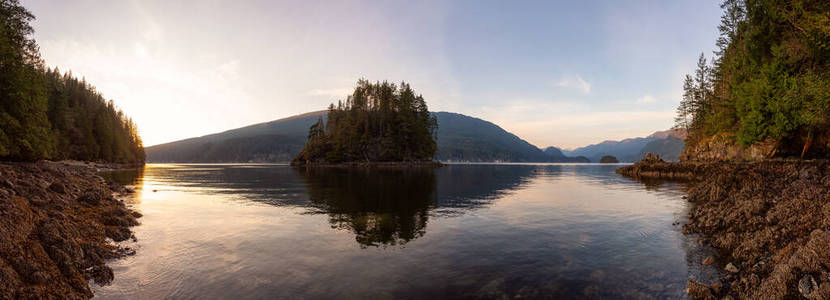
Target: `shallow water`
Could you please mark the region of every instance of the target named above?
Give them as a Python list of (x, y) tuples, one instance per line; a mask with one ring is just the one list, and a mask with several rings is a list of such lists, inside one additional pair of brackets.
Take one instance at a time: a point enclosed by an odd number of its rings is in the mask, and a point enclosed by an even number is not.
[(451, 165), (436, 169), (321, 169), (303, 172), (283, 165), (159, 165), (148, 165), (144, 170), (114, 174), (116, 180), (136, 185), (137, 193), (127, 201), (144, 215), (134, 230), (138, 241), (123, 244), (137, 249), (136, 255), (110, 262), (116, 277), (110, 286), (93, 286), (97, 298), (255, 299), (342, 298), (537, 298), (572, 299), (587, 298), (676, 299), (685, 297), (685, 284), (690, 278), (711, 282), (716, 272), (699, 264), (710, 252), (680, 232), (689, 204), (682, 199), (682, 185), (671, 183), (647, 185), (618, 176), (613, 171), (620, 165)]

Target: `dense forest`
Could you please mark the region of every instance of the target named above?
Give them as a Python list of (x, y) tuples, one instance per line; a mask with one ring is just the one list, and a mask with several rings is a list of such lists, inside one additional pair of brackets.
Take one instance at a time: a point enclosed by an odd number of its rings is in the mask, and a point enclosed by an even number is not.
[(773, 145), (767, 156), (827, 157), (830, 151), (830, 1), (815, 0), (776, 1), (772, 0), (725, 0), (721, 6), (724, 10), (719, 28), (721, 33), (714, 58), (709, 61), (701, 54), (695, 74), (686, 76), (683, 84), (684, 94), (678, 110), (676, 126), (688, 129), (687, 147), (702, 143), (715, 136), (725, 136), (744, 147), (762, 143)]
[(430, 114), (423, 97), (419, 95), (405, 82), (398, 85), (384, 81), (373, 83), (362, 79), (357, 82), (354, 92), (343, 101), (330, 105), (325, 123), (321, 117), (309, 130), (308, 139), (305, 147), (294, 160), (295, 163), (385, 162), (400, 161), (431, 161), (437, 149), (434, 134), (438, 125), (435, 117)]
[(15, 0), (0, 0), (0, 158), (9, 160), (70, 159), (127, 163), (143, 162), (145, 156), (141, 141), (134, 123), (83, 79), (78, 79), (70, 73), (62, 73), (56, 69), (48, 69), (40, 56), (37, 44), (31, 37), (34, 31), (29, 23), (35, 17)]

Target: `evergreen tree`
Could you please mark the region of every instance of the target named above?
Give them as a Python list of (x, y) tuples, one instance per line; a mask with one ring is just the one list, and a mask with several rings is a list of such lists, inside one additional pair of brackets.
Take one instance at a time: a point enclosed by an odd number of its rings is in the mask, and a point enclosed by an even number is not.
[(142, 143), (134, 123), (83, 79), (79, 80), (70, 73), (63, 74), (57, 69), (47, 70), (39, 56), (37, 44), (30, 37), (34, 31), (28, 23), (35, 17), (15, 0), (0, 0), (0, 158), (13, 160), (68, 159), (115, 162), (143, 162), (145, 158)]
[(33, 30), (29, 23), (35, 17), (19, 4), (18, 0), (0, 0), (0, 156), (29, 160), (51, 155), (54, 148), (50, 134), (50, 128), (46, 113), (48, 104), (41, 77), (42, 64), (35, 41), (31, 37)]
[(371, 83), (361, 78), (357, 83), (354, 92), (343, 101), (330, 105), (326, 123), (321, 119), (310, 128), (308, 141), (305, 148), (295, 159), (295, 163), (318, 162), (336, 163), (341, 162), (376, 161), (427, 161), (432, 159), (437, 148), (434, 138), (434, 133), (437, 128), (437, 121), (430, 114), (423, 97), (419, 95), (405, 82), (398, 85), (386, 82)]
[[(734, 136), (739, 143), (745, 146), (765, 141), (772, 141), (777, 147), (771, 154), (808, 156), (817, 136), (823, 136), (827, 140), (830, 133), (830, 2), (818, 0), (777, 1), (773, 0), (725, 0), (721, 6), (724, 10), (720, 26), (721, 36), (717, 42), (718, 49), (712, 66), (708, 70), (700, 62), (692, 85), (687, 77), (684, 81), (684, 97), (678, 108), (677, 126), (689, 128), (688, 144), (693, 144), (713, 134), (724, 133)], [(814, 156), (830, 156), (830, 141), (822, 141), (823, 148), (813, 152)]]

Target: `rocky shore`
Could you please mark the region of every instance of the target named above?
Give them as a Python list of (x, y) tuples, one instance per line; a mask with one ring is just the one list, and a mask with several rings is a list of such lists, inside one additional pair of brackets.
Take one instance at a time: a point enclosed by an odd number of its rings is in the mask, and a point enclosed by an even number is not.
[(127, 208), (124, 203), (115, 196), (132, 192), (122, 186), (107, 182), (96, 173), (102, 166), (80, 163), (61, 163), (40, 162), (36, 163), (0, 163), (0, 299), (87, 299), (94, 296), (88, 284), (91, 279), (99, 284), (105, 284), (114, 279), (112, 269), (105, 265), (105, 260), (132, 254), (133, 250), (117, 246), (114, 242), (123, 241), (134, 237), (129, 227), (137, 225), (140, 214)]
[(618, 169), (617, 173), (641, 180), (662, 179), (689, 180), (688, 200), (694, 204), (689, 214), (689, 223), (684, 225), (684, 231), (698, 233), (722, 255), (719, 259), (708, 258), (701, 264), (714, 264), (724, 270), (721, 282), (698, 282), (691, 279), (686, 290), (693, 299), (830, 299), (830, 161), (781, 160), (754, 162), (725, 162), (703, 163), (689, 162), (667, 163), (651, 155), (642, 162)]

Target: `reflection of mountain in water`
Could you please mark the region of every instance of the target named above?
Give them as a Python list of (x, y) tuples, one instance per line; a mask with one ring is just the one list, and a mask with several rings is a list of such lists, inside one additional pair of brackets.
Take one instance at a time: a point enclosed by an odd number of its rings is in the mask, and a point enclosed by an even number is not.
[(526, 165), (448, 165), (436, 171), (438, 193), (437, 208), (473, 208), (488, 204), (492, 200), (528, 181), (533, 175), (538, 166)]

